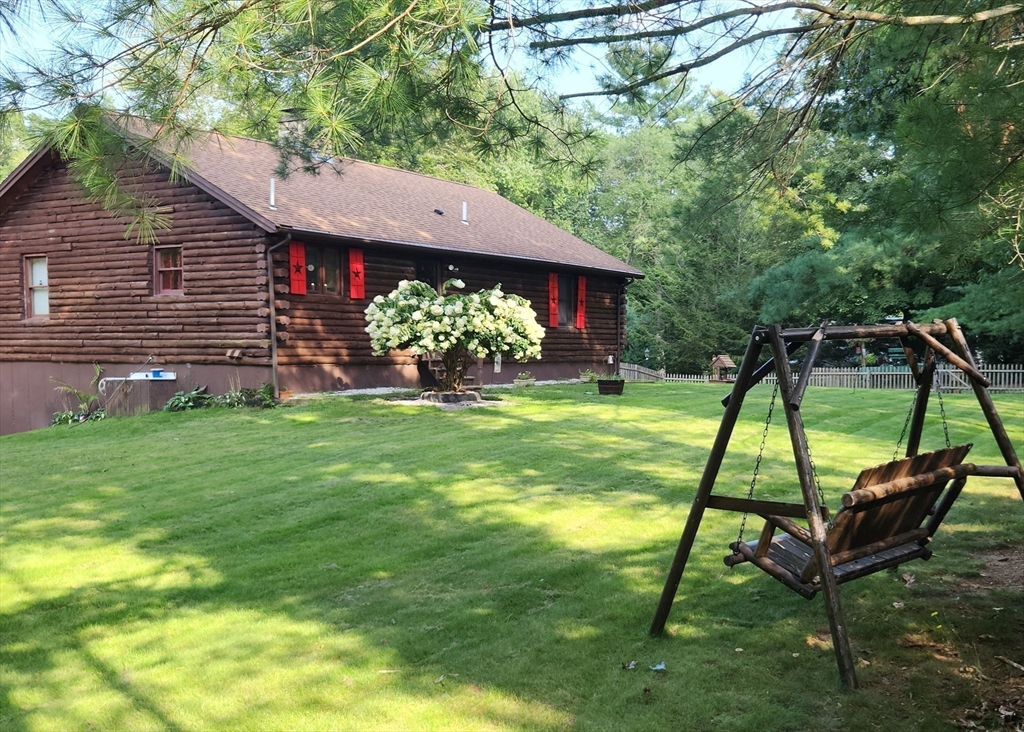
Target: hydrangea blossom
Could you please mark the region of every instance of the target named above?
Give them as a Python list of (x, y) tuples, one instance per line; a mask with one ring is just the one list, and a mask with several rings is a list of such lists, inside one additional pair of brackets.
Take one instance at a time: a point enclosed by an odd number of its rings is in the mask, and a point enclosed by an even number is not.
[[(520, 361), (541, 357), (540, 345), (544, 332), (529, 301), (519, 296), (503, 293), (500, 285), (471, 294), (438, 294), (428, 283), (404, 280), (388, 296), (376, 296), (364, 312), (374, 354), (383, 355), (394, 349), (408, 350), (414, 354), (439, 352), (445, 369), (441, 385), (442, 391), (459, 391), (468, 369), (470, 356), (482, 359), (499, 355)], [(443, 290), (465, 287), (461, 280), (454, 279), (446, 281)]]

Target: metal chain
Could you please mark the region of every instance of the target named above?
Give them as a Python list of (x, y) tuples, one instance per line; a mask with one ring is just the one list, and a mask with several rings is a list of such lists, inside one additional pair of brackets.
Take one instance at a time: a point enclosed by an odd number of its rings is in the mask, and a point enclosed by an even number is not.
[(893, 455), (892, 461), (897, 461), (901, 446), (906, 435), (916, 403), (918, 396), (918, 392), (915, 390), (913, 399), (904, 424)]
[[(945, 440), (945, 444), (947, 448), (951, 448), (951, 443), (949, 435), (948, 424), (940, 384), (938, 368), (933, 374), (932, 387), (938, 397), (940, 408), (941, 421)], [(918, 395), (916, 391), (913, 400), (898, 441), (893, 456), (893, 461), (898, 459), (900, 448), (905, 437), (917, 400)]]
[[(819, 507), (826, 506), (824, 495), (820, 484), (820, 480), (816, 470), (816, 466), (812, 456), (809, 444), (807, 446), (809, 460), (812, 471), (813, 480), (817, 491), (819, 502)], [(831, 511), (829, 514), (830, 518), (826, 523), (828, 529), (832, 528)]]
[[(750, 485), (746, 498), (751, 501), (754, 494), (769, 428), (776, 399), (779, 389), (778, 382), (776, 381), (766, 418), (758, 453), (756, 460)], [(749, 513), (744, 511), (737, 539), (737, 544), (742, 542), (746, 521)], [(739, 554), (738, 549), (734, 549), (733, 554)]]
[(939, 401), (942, 426), (944, 434), (946, 448), (950, 448), (951, 446), (944, 404), (937, 371), (933, 383), (934, 389)]

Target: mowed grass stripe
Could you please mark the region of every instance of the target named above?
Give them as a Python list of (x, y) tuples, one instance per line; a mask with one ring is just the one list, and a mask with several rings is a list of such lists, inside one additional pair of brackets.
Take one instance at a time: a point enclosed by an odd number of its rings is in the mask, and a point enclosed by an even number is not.
[[(960, 666), (980, 667), (989, 679), (1005, 673), (993, 656), (1024, 657), (1024, 605), (1019, 588), (967, 594), (960, 590), (981, 568), (979, 552), (1022, 541), (1024, 506), (1009, 481), (972, 479), (935, 543), (936, 557), (908, 567), (917, 579), (908, 587), (897, 573), (883, 573), (843, 586), (842, 595), (864, 686), (854, 699), (840, 690), (820, 600), (806, 602), (747, 566), (727, 571), (721, 560), (738, 529), (738, 515), (708, 512), (664, 639), (645, 634), (722, 412), (720, 386), (630, 384), (622, 398), (598, 397), (587, 384), (497, 392), (503, 406), (449, 412), (370, 398), (341, 398), (275, 410), (157, 414), (0, 438), (0, 729), (128, 729), (874, 729), (881, 719), (903, 729), (940, 729), (982, 694), (977, 677), (958, 675)], [(802, 410), (827, 500), (833, 507), (861, 469), (891, 458), (911, 393), (810, 389)], [(771, 390), (760, 386), (750, 393), (719, 482), (721, 492), (743, 496), (749, 484)], [(799, 501), (791, 448), (778, 404), (757, 489), (761, 497)], [(944, 395), (952, 441), (975, 441), (971, 462), (1002, 462), (972, 395)], [(995, 399), (1015, 446), (1024, 439), (1024, 398), (1002, 394)], [(908, 635), (957, 648), (955, 659), (895, 641)], [(923, 439), (927, 450), (944, 444), (934, 399)], [(667, 674), (648, 669), (664, 660)]]

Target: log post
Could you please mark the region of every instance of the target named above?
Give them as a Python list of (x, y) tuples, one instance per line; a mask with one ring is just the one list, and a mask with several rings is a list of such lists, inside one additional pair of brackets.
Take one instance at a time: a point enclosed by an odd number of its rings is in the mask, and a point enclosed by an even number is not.
[(918, 379), (917, 396), (914, 405), (909, 432), (905, 456), (910, 457), (918, 455), (923, 427), (935, 371), (937, 364), (932, 349), (926, 345), (922, 369)]
[(649, 631), (653, 637), (662, 633), (704, 513), (718, 474), (747, 390), (746, 386), (754, 373), (758, 356), (765, 342), (765, 330), (755, 325), (740, 365), (732, 395), (727, 406), (699, 484), (655, 613)]
[(842, 613), (838, 589), (826, 544), (826, 530), (821, 515), (805, 431), (800, 412), (791, 406), (792, 380), (781, 327), (774, 325), (769, 327), (769, 343), (775, 360), (777, 373), (792, 444), (811, 535), (811, 545), (819, 570), (820, 583), (824, 597), (831, 635), (842, 682), (851, 689), (858, 687), (854, 662)]
[(905, 324), (909, 332), (917, 336), (933, 349), (966, 374), (973, 383), (977, 382), (986, 388), (991, 385), (988, 379), (982, 374), (977, 369), (973, 364), (973, 359), (968, 360), (959, 356), (941, 343), (933, 336), (908, 320)]
[(820, 346), (825, 335), (825, 327), (823, 323), (810, 342), (809, 348), (804, 360), (796, 386), (791, 396), (790, 406), (794, 409), (799, 409), (804, 394), (807, 387)]
[[(774, 359), (769, 359), (754, 371), (748, 383), (737, 389), (741, 383), (738, 375), (732, 391), (724, 397), (721, 401), (723, 407), (728, 407), (730, 401), (735, 394), (745, 395), (745, 393), (762, 381), (769, 374), (775, 370)], [(791, 355), (803, 345), (803, 341), (795, 341), (786, 343), (786, 356)]]
[(915, 382), (919, 384), (921, 376), (915, 353), (911, 345), (905, 337), (900, 337), (899, 340), (903, 349)]
[[(1014, 481), (1023, 501), (1024, 499), (1024, 470), (1008, 436), (989, 393), (985, 386), (972, 379), (971, 384), (977, 398), (1006, 464), (1018, 468)], [(974, 368), (974, 361), (964, 336), (956, 319), (954, 318), (944, 322), (948, 333), (961, 357)]]

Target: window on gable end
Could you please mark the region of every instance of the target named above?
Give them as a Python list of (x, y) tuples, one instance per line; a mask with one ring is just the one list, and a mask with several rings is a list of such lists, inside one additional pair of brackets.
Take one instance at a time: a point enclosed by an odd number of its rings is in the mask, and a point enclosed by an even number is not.
[(154, 295), (183, 295), (183, 279), (182, 246), (168, 246), (154, 248)]
[(26, 318), (44, 317), (49, 315), (49, 301), (48, 266), (46, 257), (26, 257), (25, 262), (26, 290)]

